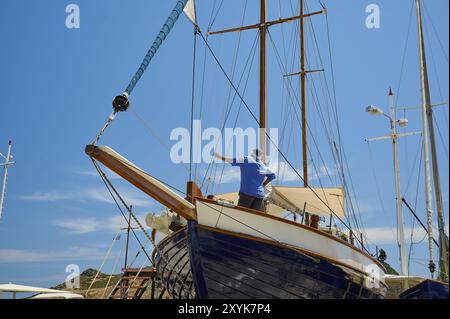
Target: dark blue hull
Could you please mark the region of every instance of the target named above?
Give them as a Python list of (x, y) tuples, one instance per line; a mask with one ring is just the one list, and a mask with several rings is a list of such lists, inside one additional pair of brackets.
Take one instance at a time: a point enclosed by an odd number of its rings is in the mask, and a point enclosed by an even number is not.
[[(237, 298), (242, 299), (296, 299), (300, 298), (315, 299), (370, 298), (379, 298), (383, 297), (355, 282), (340, 268), (323, 259), (313, 258), (297, 251), (226, 233), (219, 232), (200, 227), (194, 222), (190, 222), (188, 228), (181, 231), (162, 243), (154, 256), (157, 270), (170, 294), (174, 298), (223, 299)], [(167, 257), (161, 259), (162, 254)]]
[(449, 299), (449, 285), (444, 283), (439, 282), (430, 280), (426, 280), (421, 283), (407, 290), (400, 295), (400, 299)]

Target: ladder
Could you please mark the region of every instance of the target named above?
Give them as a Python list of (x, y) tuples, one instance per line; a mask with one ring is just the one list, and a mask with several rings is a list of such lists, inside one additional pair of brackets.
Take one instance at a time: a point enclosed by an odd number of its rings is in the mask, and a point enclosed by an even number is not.
[(118, 284), (114, 288), (110, 295), (109, 299), (140, 299), (151, 283), (151, 299), (154, 299), (155, 290), (156, 268), (125, 268), (121, 270), (123, 274)]

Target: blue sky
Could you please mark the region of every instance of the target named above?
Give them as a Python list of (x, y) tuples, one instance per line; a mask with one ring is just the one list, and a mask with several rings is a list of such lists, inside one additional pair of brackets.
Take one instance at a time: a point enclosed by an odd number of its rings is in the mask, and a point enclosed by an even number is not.
[[(51, 286), (64, 280), (66, 265), (76, 263), (81, 269), (98, 266), (121, 223), (119, 213), (109, 198), (84, 151), (84, 146), (92, 141), (111, 111), (111, 99), (123, 91), (176, 1), (117, 0), (63, 1), (2, 0), (0, 36), (2, 43), (0, 64), (3, 93), (0, 120), (0, 152), (5, 153), (8, 139), (14, 140), (13, 151), (17, 164), (10, 169), (4, 215), (0, 223), (0, 281), (43, 286)], [(386, 119), (368, 116), (363, 109), (371, 103), (388, 110), (387, 90), (391, 85), (401, 106), (419, 106), (420, 100), (415, 14), (412, 18), (409, 39), (405, 50), (412, 0), (386, 1), (344, 0), (327, 2), (341, 132), (362, 217), (370, 240), (386, 250), (391, 264), (398, 269), (397, 246), (394, 241), (395, 211), (391, 145), (386, 141), (371, 144), (372, 158), (364, 138), (387, 134), (389, 127)], [(182, 190), (188, 177), (187, 166), (172, 164), (167, 147), (171, 148), (170, 133), (176, 127), (189, 128), (192, 67), (192, 25), (182, 16), (132, 95), (133, 110), (142, 118), (153, 133), (140, 122), (132, 111), (119, 115), (102, 140), (102, 144), (109, 145), (155, 176)], [(432, 103), (448, 101), (448, 0), (424, 1)], [(220, 126), (228, 88), (227, 81), (207, 55), (202, 119), (204, 126)], [(410, 137), (399, 142), (402, 191), (411, 203), (415, 203), (418, 174), (416, 156), (421, 137)], [(286, 96), (272, 44), (269, 42), (269, 127), (280, 127), (283, 122), (283, 106)], [(438, 141), (441, 180), (448, 223), (448, 105), (435, 107), (435, 117), (442, 136)], [(140, 216), (161, 210), (159, 205), (119, 179), (113, 179)], [(225, 1), (212, 29), (240, 26), (245, 1)], [(210, 37), (211, 45), (230, 74), (238, 34)], [(330, 73), (325, 17), (313, 17), (315, 31), (328, 77)], [(427, 276), (427, 240), (413, 247), (411, 273)], [(255, 31), (246, 31), (242, 36), (235, 78), (239, 78), (256, 35)], [(246, 101), (256, 112), (258, 103), (256, 56), (245, 95)], [(65, 7), (71, 3), (79, 4), (81, 12), (81, 29), (67, 29)], [(378, 4), (381, 11), (381, 29), (368, 29), (365, 24), (367, 4)], [(196, 118), (199, 114), (204, 47), (199, 40), (197, 61)], [(290, 14), (287, 0), (269, 0), (269, 20)], [(312, 132), (324, 149), (329, 148), (312, 105), (308, 114)], [(214, 1), (198, 0), (199, 25), (206, 30)], [(248, 0), (244, 23), (252, 24), (258, 20), (258, 0)], [(213, 190), (230, 192), (238, 187), (235, 170), (227, 169), (228, 180)], [(283, 52), (282, 31), (289, 37), (293, 24), (282, 29), (274, 27), (271, 33), (278, 51)], [(410, 123), (406, 131), (421, 130), (421, 118), (418, 110), (406, 113)], [(417, 200), (417, 212), (424, 221), (423, 168)], [(295, 138), (288, 157), (298, 168), (300, 153), (299, 140)], [(256, 127), (247, 110), (242, 110), (237, 124), (242, 127)], [(405, 209), (406, 229), (412, 228), (412, 218)], [(308, 0), (309, 10), (320, 9), (316, 1)], [(329, 151), (324, 150), (326, 164), (332, 166)], [(113, 255), (117, 254), (124, 243), (123, 238), (115, 247)], [(207, 169), (204, 165), (197, 168), (199, 177)], [(103, 271), (111, 272), (113, 257)], [(313, 67), (318, 57), (312, 56), (309, 61)], [(423, 238), (417, 230), (415, 240)], [(299, 134), (298, 129), (291, 129), (293, 135)], [(132, 242), (132, 253), (138, 247)], [(406, 51), (402, 73), (402, 58)], [(236, 116), (236, 105), (231, 117)]]

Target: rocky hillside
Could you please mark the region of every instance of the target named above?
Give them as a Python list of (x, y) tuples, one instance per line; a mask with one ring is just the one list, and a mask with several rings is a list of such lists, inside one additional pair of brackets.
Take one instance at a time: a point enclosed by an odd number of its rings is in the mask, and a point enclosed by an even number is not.
[[(96, 279), (88, 293), (87, 291), (96, 275), (98, 270), (90, 268), (83, 271), (80, 275), (80, 289), (67, 289), (65, 283), (62, 283), (56, 286), (51, 288), (52, 289), (64, 290), (83, 295), (86, 299), (103, 299), (107, 298), (110, 294), (115, 285), (120, 281), (121, 274), (114, 274), (111, 278), (109, 284), (108, 283), (111, 274), (99, 273)], [(149, 284), (149, 288), (145, 292), (142, 297), (142, 299), (150, 299), (150, 288), (151, 284)], [(158, 296), (161, 289), (161, 284), (158, 280), (156, 283), (156, 296)], [(166, 293), (163, 298), (168, 299), (169, 297)]]

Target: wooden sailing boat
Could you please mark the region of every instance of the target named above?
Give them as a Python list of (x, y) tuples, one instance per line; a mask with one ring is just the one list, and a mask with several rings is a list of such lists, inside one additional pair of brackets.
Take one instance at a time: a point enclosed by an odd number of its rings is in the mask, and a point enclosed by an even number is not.
[[(113, 112), (94, 142), (86, 147), (86, 153), (90, 156), (100, 173), (99, 162), (109, 168), (176, 214), (180, 218), (168, 226), (173, 231), (156, 245), (153, 254), (153, 262), (167, 290), (175, 298), (384, 298), (387, 288), (384, 282), (384, 266), (363, 249), (354, 245), (351, 232), (349, 238), (333, 227), (322, 228), (318, 227), (318, 215), (343, 217), (345, 192), (341, 188), (317, 189), (310, 187), (307, 174), (306, 129), (306, 75), (309, 71), (305, 68), (304, 31), (304, 19), (323, 12), (305, 13), (303, 0), (300, 1), (300, 14), (294, 17), (267, 22), (266, 13), (266, 0), (261, 0), (259, 24), (221, 31), (219, 33), (257, 29), (260, 33), (260, 109), (259, 124), (264, 133), (267, 127), (266, 37), (267, 29), (272, 26), (289, 21), (299, 20), (301, 41), (301, 70), (297, 75), (301, 76), (303, 136), (303, 173), (304, 187), (274, 187), (267, 213), (263, 213), (234, 205), (223, 196), (219, 195), (214, 199), (205, 198), (197, 185), (192, 181), (187, 182), (187, 197), (183, 198), (162, 183), (110, 148), (96, 145), (102, 134), (118, 113), (127, 109), (129, 105), (129, 96), (156, 52), (184, 9), (195, 26), (197, 33), (204, 37), (195, 21), (194, 5), (192, 0), (180, 0), (173, 11), (125, 92), (113, 100)], [(279, 210), (289, 211), (306, 216), (301, 223), (275, 216), (269, 212)], [(260, 148), (266, 153), (268, 137), (263, 133), (260, 139)]]

